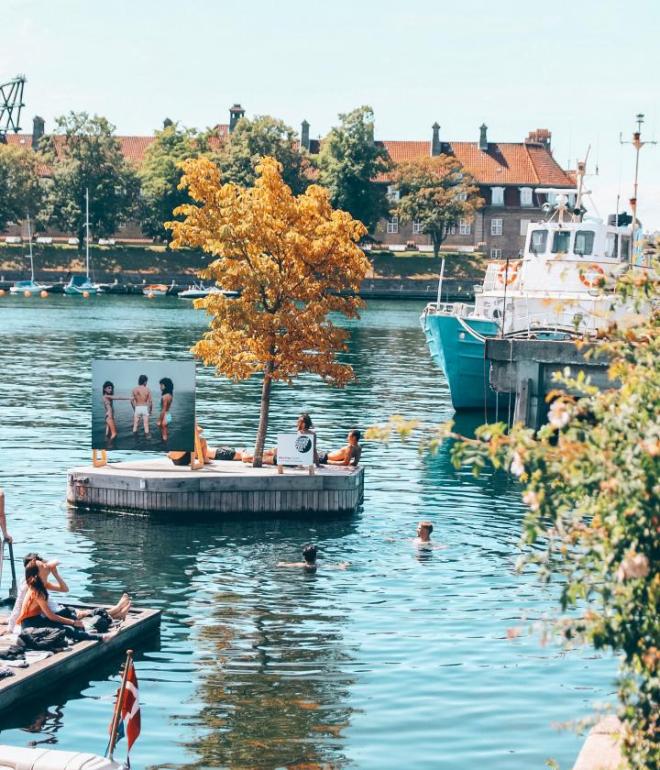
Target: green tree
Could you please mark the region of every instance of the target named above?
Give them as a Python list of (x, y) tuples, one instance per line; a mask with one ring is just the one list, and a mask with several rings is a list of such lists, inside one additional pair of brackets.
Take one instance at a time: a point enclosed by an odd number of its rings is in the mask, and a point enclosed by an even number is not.
[(450, 228), (457, 226), (461, 219), (472, 221), (477, 210), (483, 206), (484, 202), (478, 195), (478, 188), (471, 177), (456, 158), (446, 155), (439, 155), (401, 164), (395, 169), (394, 180), (400, 195), (399, 202), (394, 211), (402, 222), (418, 221), (422, 226), (422, 231), (431, 237), (435, 258), (439, 255), (440, 248)]
[(333, 206), (349, 213), (364, 224), (371, 233), (381, 218), (386, 216), (389, 208), (385, 185), (377, 179), (391, 168), (391, 163), (385, 148), (374, 141), (373, 110), (367, 106), (362, 106), (347, 114), (339, 114), (341, 125), (332, 129), (322, 143), (318, 161), (320, 183), (329, 190)]
[(164, 222), (170, 219), (175, 208), (190, 202), (187, 190), (178, 187), (183, 173), (180, 163), (186, 160), (198, 157), (201, 152), (207, 149), (206, 142), (192, 130), (179, 127), (177, 123), (167, 122), (163, 129), (156, 132), (154, 141), (147, 150), (142, 164), (138, 172), (141, 185), (140, 218), (142, 230), (151, 237), (169, 241), (171, 232), (164, 227)]
[(253, 187), (257, 177), (257, 166), (264, 157), (274, 157), (282, 166), (282, 177), (295, 195), (304, 191), (310, 182), (305, 172), (309, 165), (304, 153), (300, 149), (296, 132), (282, 121), (269, 116), (258, 116), (251, 120), (244, 117), (239, 120), (231, 134), (222, 144), (216, 156), (216, 161), (222, 172), (223, 180), (244, 187)]
[(9, 222), (19, 222), (24, 221), (28, 213), (33, 220), (39, 218), (44, 204), (44, 188), (39, 177), (38, 168), (40, 160), (39, 155), (30, 149), (10, 145), (0, 144), (0, 230), (4, 230)]
[(85, 235), (85, 190), (89, 189), (90, 203), (90, 229), (96, 236), (110, 236), (133, 215), (139, 188), (137, 174), (124, 158), (119, 141), (114, 136), (115, 127), (104, 117), (72, 112), (56, 119), (56, 132), (44, 140), (44, 151), (53, 169), (52, 185), (50, 196), (53, 210), (52, 223), (65, 230), (75, 232), (82, 249)]

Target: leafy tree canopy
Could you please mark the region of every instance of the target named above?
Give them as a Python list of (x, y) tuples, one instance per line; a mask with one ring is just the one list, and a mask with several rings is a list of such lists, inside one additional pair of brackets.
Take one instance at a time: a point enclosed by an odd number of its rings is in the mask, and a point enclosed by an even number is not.
[(282, 121), (270, 116), (259, 116), (251, 120), (244, 117), (240, 119), (229, 136), (222, 145), (216, 156), (224, 181), (244, 187), (251, 187), (256, 183), (258, 165), (264, 157), (273, 157), (281, 164), (283, 180), (295, 194), (303, 192), (310, 183), (305, 173), (308, 163), (305, 156), (300, 150), (296, 132)]
[(456, 158), (446, 155), (439, 155), (401, 164), (395, 169), (394, 180), (400, 195), (399, 202), (395, 209), (396, 214), (402, 222), (416, 221), (421, 223), (423, 231), (431, 237), (434, 250), (434, 257), (438, 256), (440, 248), (450, 228), (457, 225), (460, 219), (472, 221), (476, 211), (485, 204), (478, 194), (478, 188), (471, 177)]
[(284, 181), (280, 164), (273, 158), (265, 158), (258, 164), (255, 187), (245, 188), (235, 184), (222, 184), (219, 169), (207, 158), (185, 162), (182, 183), (198, 205), (184, 205), (176, 212), (186, 219), (167, 223), (174, 233), (173, 246), (199, 247), (216, 258), (202, 274), (223, 288), (240, 292), (237, 299), (228, 299), (218, 293), (198, 302), (212, 317), (209, 330), (192, 351), (208, 365), (214, 365), (218, 373), (239, 381), (259, 373), (262, 378), (261, 412), (254, 457), (256, 467), (261, 464), (268, 422), (271, 386), (274, 381), (288, 382), (303, 372), (315, 373), (326, 381), (341, 387), (353, 377), (351, 367), (336, 360), (337, 354), (344, 350), (347, 333), (329, 319), (330, 312), (356, 318), (361, 302), (356, 294), (370, 264), (356, 244), (366, 229), (346, 212), (333, 210), (327, 190), (312, 184), (303, 195), (295, 196)]
[(0, 230), (4, 230), (9, 222), (20, 222), (26, 219), (28, 212), (33, 221), (41, 215), (44, 202), (44, 188), (39, 178), (38, 169), (40, 156), (30, 149), (10, 145), (0, 144)]
[(52, 220), (55, 225), (67, 231), (75, 232), (82, 248), (85, 232), (85, 190), (89, 189), (90, 203), (90, 230), (97, 236), (108, 236), (114, 233), (133, 213), (139, 187), (136, 173), (123, 156), (119, 142), (114, 136), (115, 128), (105, 117), (91, 116), (84, 112), (70, 114), (57, 118), (55, 133), (44, 140), (44, 150), (53, 169), (51, 196), (53, 211)]
[(329, 190), (332, 203), (335, 207), (348, 212), (355, 218), (363, 222), (369, 231), (373, 230), (379, 219), (388, 214), (388, 204), (385, 186), (375, 180), (390, 169), (390, 160), (385, 148), (374, 141), (373, 111), (369, 106), (362, 106), (349, 113), (338, 115), (342, 124), (333, 128), (323, 140), (318, 160), (320, 173), (319, 182)]
[(165, 228), (164, 223), (171, 218), (174, 209), (190, 201), (187, 191), (179, 187), (183, 172), (181, 166), (182, 161), (194, 158), (208, 149), (207, 142), (193, 130), (180, 127), (171, 121), (166, 121), (165, 127), (155, 133), (155, 140), (148, 148), (139, 171), (141, 187), (140, 218), (143, 231), (152, 237), (169, 240), (170, 231)]

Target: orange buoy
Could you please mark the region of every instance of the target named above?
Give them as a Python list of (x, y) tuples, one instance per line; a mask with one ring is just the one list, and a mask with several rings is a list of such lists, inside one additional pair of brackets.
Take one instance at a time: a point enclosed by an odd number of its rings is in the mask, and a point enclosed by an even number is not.
[(4, 296), (6, 292), (5, 291), (4, 289), (0, 289), (0, 296)]
[(88, 291), (83, 291), (82, 296), (85, 298), (89, 298), (89, 296), (90, 296)]
[(42, 290), (40, 293), (40, 297), (43, 298), (44, 298), (48, 297), (48, 293), (46, 290)]
[(31, 292), (29, 290), (25, 290), (23, 293), (24, 297), (26, 297), (28, 298), (32, 296)]
[(153, 292), (149, 292), (147, 295), (147, 298), (152, 299), (154, 298), (155, 294)]

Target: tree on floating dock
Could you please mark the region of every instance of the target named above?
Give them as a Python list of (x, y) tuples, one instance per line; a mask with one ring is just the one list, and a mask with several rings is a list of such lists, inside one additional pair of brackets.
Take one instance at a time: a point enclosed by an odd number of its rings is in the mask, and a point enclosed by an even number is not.
[(200, 275), (215, 282), (225, 290), (241, 292), (237, 299), (215, 294), (195, 302), (212, 316), (209, 329), (193, 348), (193, 353), (208, 365), (215, 365), (217, 373), (239, 381), (260, 373), (262, 377), (261, 410), (254, 455), (254, 467), (261, 467), (268, 422), (271, 390), (274, 381), (290, 382), (301, 373), (313, 373), (334, 386), (345, 386), (354, 376), (351, 366), (337, 361), (337, 354), (346, 349), (347, 332), (335, 325), (328, 315), (335, 312), (355, 319), (362, 303), (356, 295), (370, 264), (356, 244), (366, 231), (363, 225), (345, 212), (332, 209), (327, 190), (312, 184), (303, 195), (295, 196), (282, 179), (280, 163), (267, 156), (258, 165), (254, 188), (222, 183), (220, 171), (209, 159), (201, 158), (184, 162), (182, 182), (195, 204), (180, 206), (174, 213), (185, 219), (166, 223), (173, 233), (172, 247), (198, 247), (217, 258)]

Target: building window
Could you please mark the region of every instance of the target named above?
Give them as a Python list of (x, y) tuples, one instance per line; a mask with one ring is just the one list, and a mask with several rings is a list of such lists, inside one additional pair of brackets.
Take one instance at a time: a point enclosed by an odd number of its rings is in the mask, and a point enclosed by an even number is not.
[(531, 220), (527, 219), (521, 219), (520, 222), (520, 235), (522, 236), (526, 236), (528, 228), (531, 222)]
[(471, 235), (471, 224), (468, 220), (464, 219), (459, 219), (459, 235)]
[(467, 199), (467, 193), (465, 192), (461, 192), (456, 195), (456, 200), (459, 201), (466, 201)]
[(491, 187), (491, 205), (496, 206), (504, 206), (504, 187)]
[(456, 228), (455, 224), (451, 224), (453, 225), (445, 225), (443, 228), (443, 233), (445, 237), (451, 235), (455, 235), (456, 233)]
[(390, 203), (395, 203), (399, 202), (400, 198), (400, 193), (395, 185), (388, 185), (387, 190), (387, 198)]
[(520, 197), (521, 207), (533, 207), (533, 201), (532, 188), (526, 187), (522, 187), (520, 190)]
[(412, 232), (414, 235), (418, 235), (423, 233), (423, 225), (421, 222), (417, 221), (413, 221), (412, 226)]
[(491, 220), (491, 236), (497, 236), (502, 235), (502, 228), (503, 220), (500, 218), (496, 218)]
[(399, 231), (399, 220), (397, 216), (393, 216), (388, 220), (387, 225), (387, 234), (397, 234)]
[(494, 260), (498, 260), (502, 258), (502, 249), (498, 248), (491, 248), (490, 253), (490, 258)]

